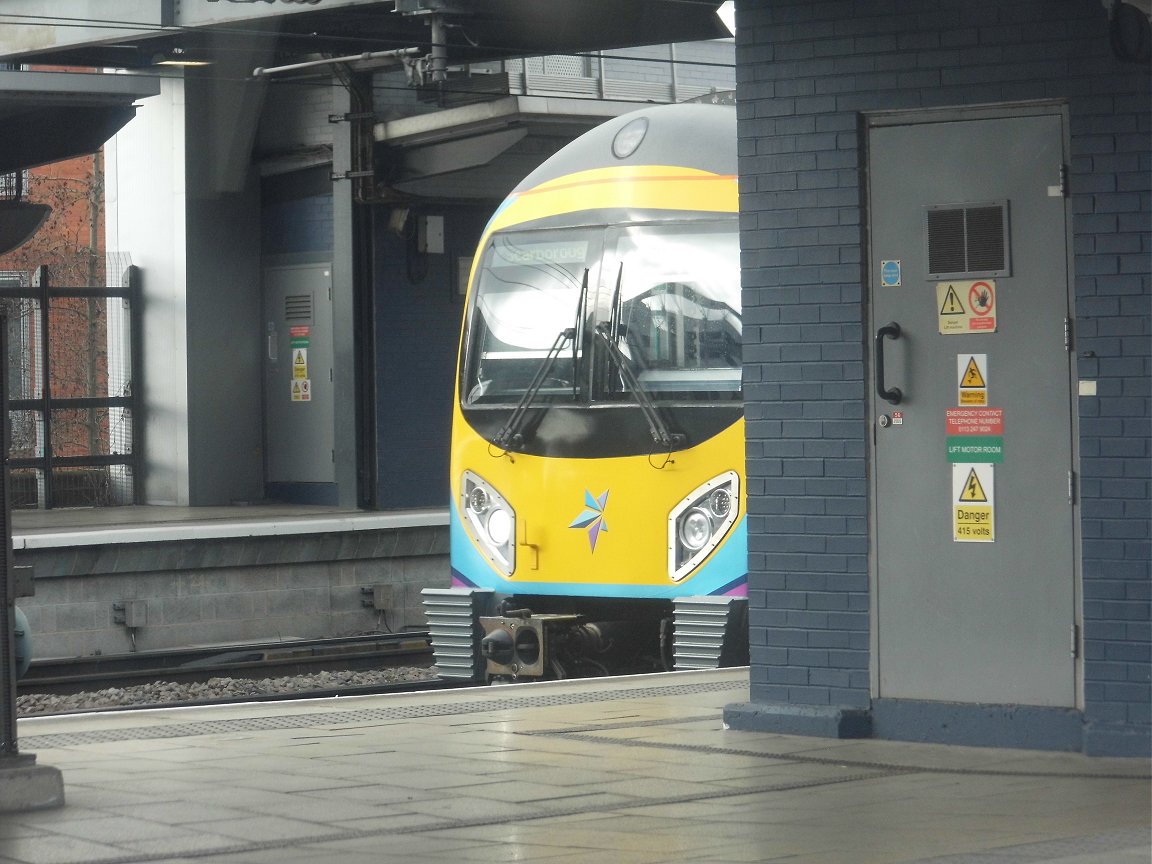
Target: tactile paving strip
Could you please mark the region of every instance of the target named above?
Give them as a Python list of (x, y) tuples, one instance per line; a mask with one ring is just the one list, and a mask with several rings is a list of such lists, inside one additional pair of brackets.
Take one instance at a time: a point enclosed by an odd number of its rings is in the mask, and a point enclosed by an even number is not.
[(282, 713), (246, 718), (211, 720), (181, 723), (163, 723), (152, 725), (27, 736), (19, 739), (20, 748), (27, 751), (123, 741), (175, 738), (243, 732), (292, 729), (486, 713), (496, 710), (510, 710), (728, 691), (747, 690), (743, 682), (714, 681), (708, 682), (676, 684), (645, 688), (524, 696), (493, 701), (491, 688), (480, 690), (486, 698), (440, 703), (435, 702), (326, 712), (293, 712), (291, 705), (279, 707)]

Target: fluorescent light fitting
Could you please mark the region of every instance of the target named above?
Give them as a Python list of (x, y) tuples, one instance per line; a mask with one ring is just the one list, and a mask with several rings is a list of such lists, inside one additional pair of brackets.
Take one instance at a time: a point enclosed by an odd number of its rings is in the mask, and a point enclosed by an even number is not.
[(164, 53), (159, 53), (153, 56), (152, 64), (158, 66), (195, 67), (211, 66), (212, 60), (198, 59), (190, 55), (182, 48), (176, 47)]

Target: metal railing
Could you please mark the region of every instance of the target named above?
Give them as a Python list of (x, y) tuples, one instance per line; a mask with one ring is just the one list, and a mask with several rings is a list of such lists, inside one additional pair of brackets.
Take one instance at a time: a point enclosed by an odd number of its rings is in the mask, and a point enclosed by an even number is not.
[(710, 93), (735, 89), (735, 76), (716, 75), (712, 80), (686, 76), (679, 69), (684, 64), (675, 45), (666, 45), (657, 50), (634, 54), (550, 55), (473, 64), (448, 70), (448, 83), (442, 87), (430, 84), (417, 88), (419, 98), (426, 102), (438, 102), (447, 106), (487, 100), (505, 95), (555, 96), (661, 103), (698, 100)]
[(9, 486), (13, 509), (127, 505), (139, 502), (143, 491), (140, 479), (140, 433), (139, 270), (129, 267), (122, 287), (57, 287), (50, 284), (47, 267), (41, 266), (30, 279), (0, 279), (0, 306), (7, 315), (8, 370)]

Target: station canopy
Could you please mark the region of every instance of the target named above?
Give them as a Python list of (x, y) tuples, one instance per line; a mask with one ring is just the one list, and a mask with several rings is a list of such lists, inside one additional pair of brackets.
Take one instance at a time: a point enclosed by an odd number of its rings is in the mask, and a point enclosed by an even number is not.
[(267, 65), (285, 65), (312, 57), (339, 56), (413, 48), (430, 51), (433, 18), (443, 23), (441, 42), (452, 65), (517, 56), (564, 53), (718, 38), (730, 35), (716, 13), (722, 0), (384, 0), (264, 0), (180, 0), (57, 0), (49, 6), (38, 0), (6, 0), (0, 7), (0, 61), (98, 68), (145, 69), (164, 62), (218, 62), (271, 41), (272, 58)]

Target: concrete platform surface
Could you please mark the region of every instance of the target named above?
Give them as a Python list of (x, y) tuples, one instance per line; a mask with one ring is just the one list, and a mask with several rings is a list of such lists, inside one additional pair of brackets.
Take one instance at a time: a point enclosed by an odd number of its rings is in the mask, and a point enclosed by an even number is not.
[(724, 730), (722, 707), (748, 700), (746, 668), (385, 696), (23, 719), (19, 724), (19, 749), (64, 772), (65, 807), (0, 816), (0, 864), (130, 864), (134, 862), (229, 862), (235, 864), (494, 862), (604, 862), (613, 864), (779, 862), (790, 864), (1028, 864), (1147, 864), (1150, 856), (1151, 778), (1147, 760), (1094, 759), (1078, 754), (954, 747), (877, 741), (844, 741)]

